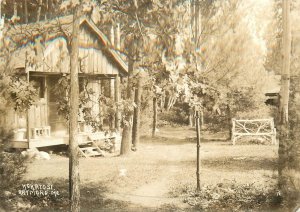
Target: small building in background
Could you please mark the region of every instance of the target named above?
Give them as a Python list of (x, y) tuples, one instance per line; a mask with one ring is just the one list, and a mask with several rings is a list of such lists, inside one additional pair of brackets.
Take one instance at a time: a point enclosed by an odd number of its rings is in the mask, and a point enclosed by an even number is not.
[(266, 99), (265, 102), (267, 105), (278, 106), (279, 106), (279, 99), (280, 87), (281, 75), (277, 75), (271, 74), (267, 83), (266, 84), (265, 91), (265, 95)]

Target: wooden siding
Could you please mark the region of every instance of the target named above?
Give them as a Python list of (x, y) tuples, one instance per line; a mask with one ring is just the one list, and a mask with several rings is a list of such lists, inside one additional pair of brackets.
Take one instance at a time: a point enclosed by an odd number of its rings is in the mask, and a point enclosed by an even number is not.
[(103, 53), (103, 45), (99, 40), (99, 39), (96, 34), (92, 32), (89, 28), (84, 25), (82, 25), (80, 32), (80, 43), (79, 56), (81, 59), (82, 66), (82, 70), (80, 70), (84, 73), (91, 74), (113, 74), (115, 75), (119, 73), (119, 72), (116, 66), (112, 64), (111, 60)]
[[(9, 109), (5, 114), (1, 114), (0, 119), (0, 127), (6, 130), (22, 128), (26, 128), (26, 126), (24, 126), (24, 123), (21, 123), (25, 121), (25, 125), (26, 123), (26, 116), (24, 115), (17, 114), (13, 109), (12, 107), (10, 111)], [(22, 120), (20, 119), (22, 116)]]
[[(119, 74), (119, 70), (116, 65), (114, 60), (108, 57), (104, 52), (103, 45), (100, 41), (96, 34), (92, 32), (89, 28), (82, 24), (79, 37), (80, 41), (79, 55), (81, 67), (80, 73), (92, 74), (115, 75)], [(42, 60), (38, 60), (38, 63), (35, 59), (40, 57), (38, 56), (34, 56), (32, 51), (28, 58), (28, 62), (35, 65), (28, 65), (27, 67), (28, 71), (39, 72), (68, 73), (70, 68), (70, 59), (67, 47), (66, 41), (63, 37), (59, 37), (52, 40), (47, 41), (45, 47), (41, 46), (37, 49), (42, 49), (40, 54), (42, 54)], [(35, 45), (41, 45), (40, 43)]]
[[(30, 128), (35, 127), (40, 127), (47, 126), (48, 120), (48, 108), (45, 102), (40, 104), (40, 102), (31, 106), (29, 112), (29, 116)], [(5, 114), (1, 115), (0, 120), (0, 127), (8, 130), (11, 129), (15, 129), (26, 128), (26, 115), (24, 114), (19, 114), (12, 109)]]

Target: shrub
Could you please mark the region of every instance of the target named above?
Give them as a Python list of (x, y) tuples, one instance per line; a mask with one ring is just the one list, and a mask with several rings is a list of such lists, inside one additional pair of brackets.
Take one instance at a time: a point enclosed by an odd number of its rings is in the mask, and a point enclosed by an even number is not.
[(189, 113), (188, 110), (189, 108), (187, 103), (177, 103), (168, 111), (164, 111), (159, 114), (159, 125), (165, 125), (167, 124), (173, 126), (175, 125), (176, 126), (188, 125), (188, 117)]
[(22, 178), (23, 174), (24, 174), (26, 169), (24, 163), (24, 159), (20, 154), (4, 152), (0, 152), (0, 187), (1, 191), (9, 190), (14, 189), (17, 184), (19, 184), (19, 183)]
[(230, 130), (230, 125), (229, 120), (227, 115), (219, 115), (208, 111), (204, 111), (204, 123), (206, 127), (207, 130), (213, 132), (228, 131), (229, 128)]
[(9, 140), (13, 134), (9, 131), (2, 131), (0, 135), (1, 140), (0, 147), (0, 198), (3, 202), (0, 203), (7, 207), (8, 207), (8, 200), (6, 205), (5, 203), (6, 199), (7, 198), (11, 198), (4, 194), (7, 193), (11, 193), (15, 194), (18, 187), (22, 178), (24, 173), (26, 172), (25, 159), (18, 153), (14, 153), (6, 152), (5, 149), (6, 144)]
[(280, 206), (282, 202), (282, 198), (279, 193), (275, 189), (271, 188), (267, 188), (259, 186), (252, 184), (247, 184), (239, 185), (234, 182), (230, 183), (219, 183), (213, 186), (210, 185), (202, 186), (201, 191), (197, 191), (194, 187), (188, 185), (184, 186), (180, 189), (176, 189), (178, 190), (174, 192), (178, 197), (178, 193), (184, 198), (184, 202), (198, 209), (220, 211), (218, 210), (235, 211), (258, 209), (265, 209), (269, 210), (276, 207)]
[(264, 105), (260, 105), (260, 106), (256, 108), (251, 110), (247, 110), (242, 112), (237, 112), (236, 114), (236, 118), (237, 118), (246, 119), (244, 118), (250, 119), (254, 119), (265, 118), (274, 117), (275, 115), (275, 110), (277, 109), (271, 106)]

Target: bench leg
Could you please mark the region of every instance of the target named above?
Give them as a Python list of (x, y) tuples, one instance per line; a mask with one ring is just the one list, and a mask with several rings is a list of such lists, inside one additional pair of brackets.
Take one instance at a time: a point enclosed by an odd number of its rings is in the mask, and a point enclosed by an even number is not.
[(277, 141), (276, 143), (276, 135), (272, 135), (271, 137), (272, 143), (272, 145), (276, 145)]
[(236, 141), (236, 136), (233, 136), (232, 139), (232, 144), (235, 145)]
[(277, 144), (276, 137), (276, 128), (274, 128), (274, 132), (272, 136), (272, 144), (276, 145)]

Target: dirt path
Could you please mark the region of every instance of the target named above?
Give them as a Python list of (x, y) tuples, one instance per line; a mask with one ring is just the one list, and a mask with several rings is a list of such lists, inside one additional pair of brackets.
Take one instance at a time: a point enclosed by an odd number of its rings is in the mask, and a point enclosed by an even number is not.
[[(180, 154), (182, 147), (178, 145), (168, 146), (163, 145), (159, 147), (163, 154), (157, 154), (156, 160), (160, 160), (166, 164), (159, 174), (161, 175), (153, 181), (149, 183), (142, 185), (136, 189), (126, 194), (116, 193), (107, 195), (107, 198), (118, 200), (127, 201), (135, 205), (139, 205), (143, 207), (158, 208), (163, 205), (173, 205), (180, 208), (187, 207), (183, 203), (181, 199), (177, 198), (172, 198), (169, 193), (172, 185), (171, 183), (178, 173), (182, 171), (180, 165), (176, 165), (182, 160), (182, 154)], [(146, 148), (153, 153), (156, 150), (152, 147)], [(175, 164), (175, 165), (166, 165), (170, 163)]]
[(167, 204), (174, 204), (178, 203), (177, 199), (168, 197), (168, 192), (169, 190), (168, 185), (168, 181), (167, 177), (165, 177), (158, 180), (142, 186), (131, 192), (127, 194), (115, 193), (111, 194), (107, 194), (107, 198), (117, 200), (126, 201), (131, 203), (132, 204), (141, 206), (146, 207), (151, 207), (156, 208), (162, 205)]

